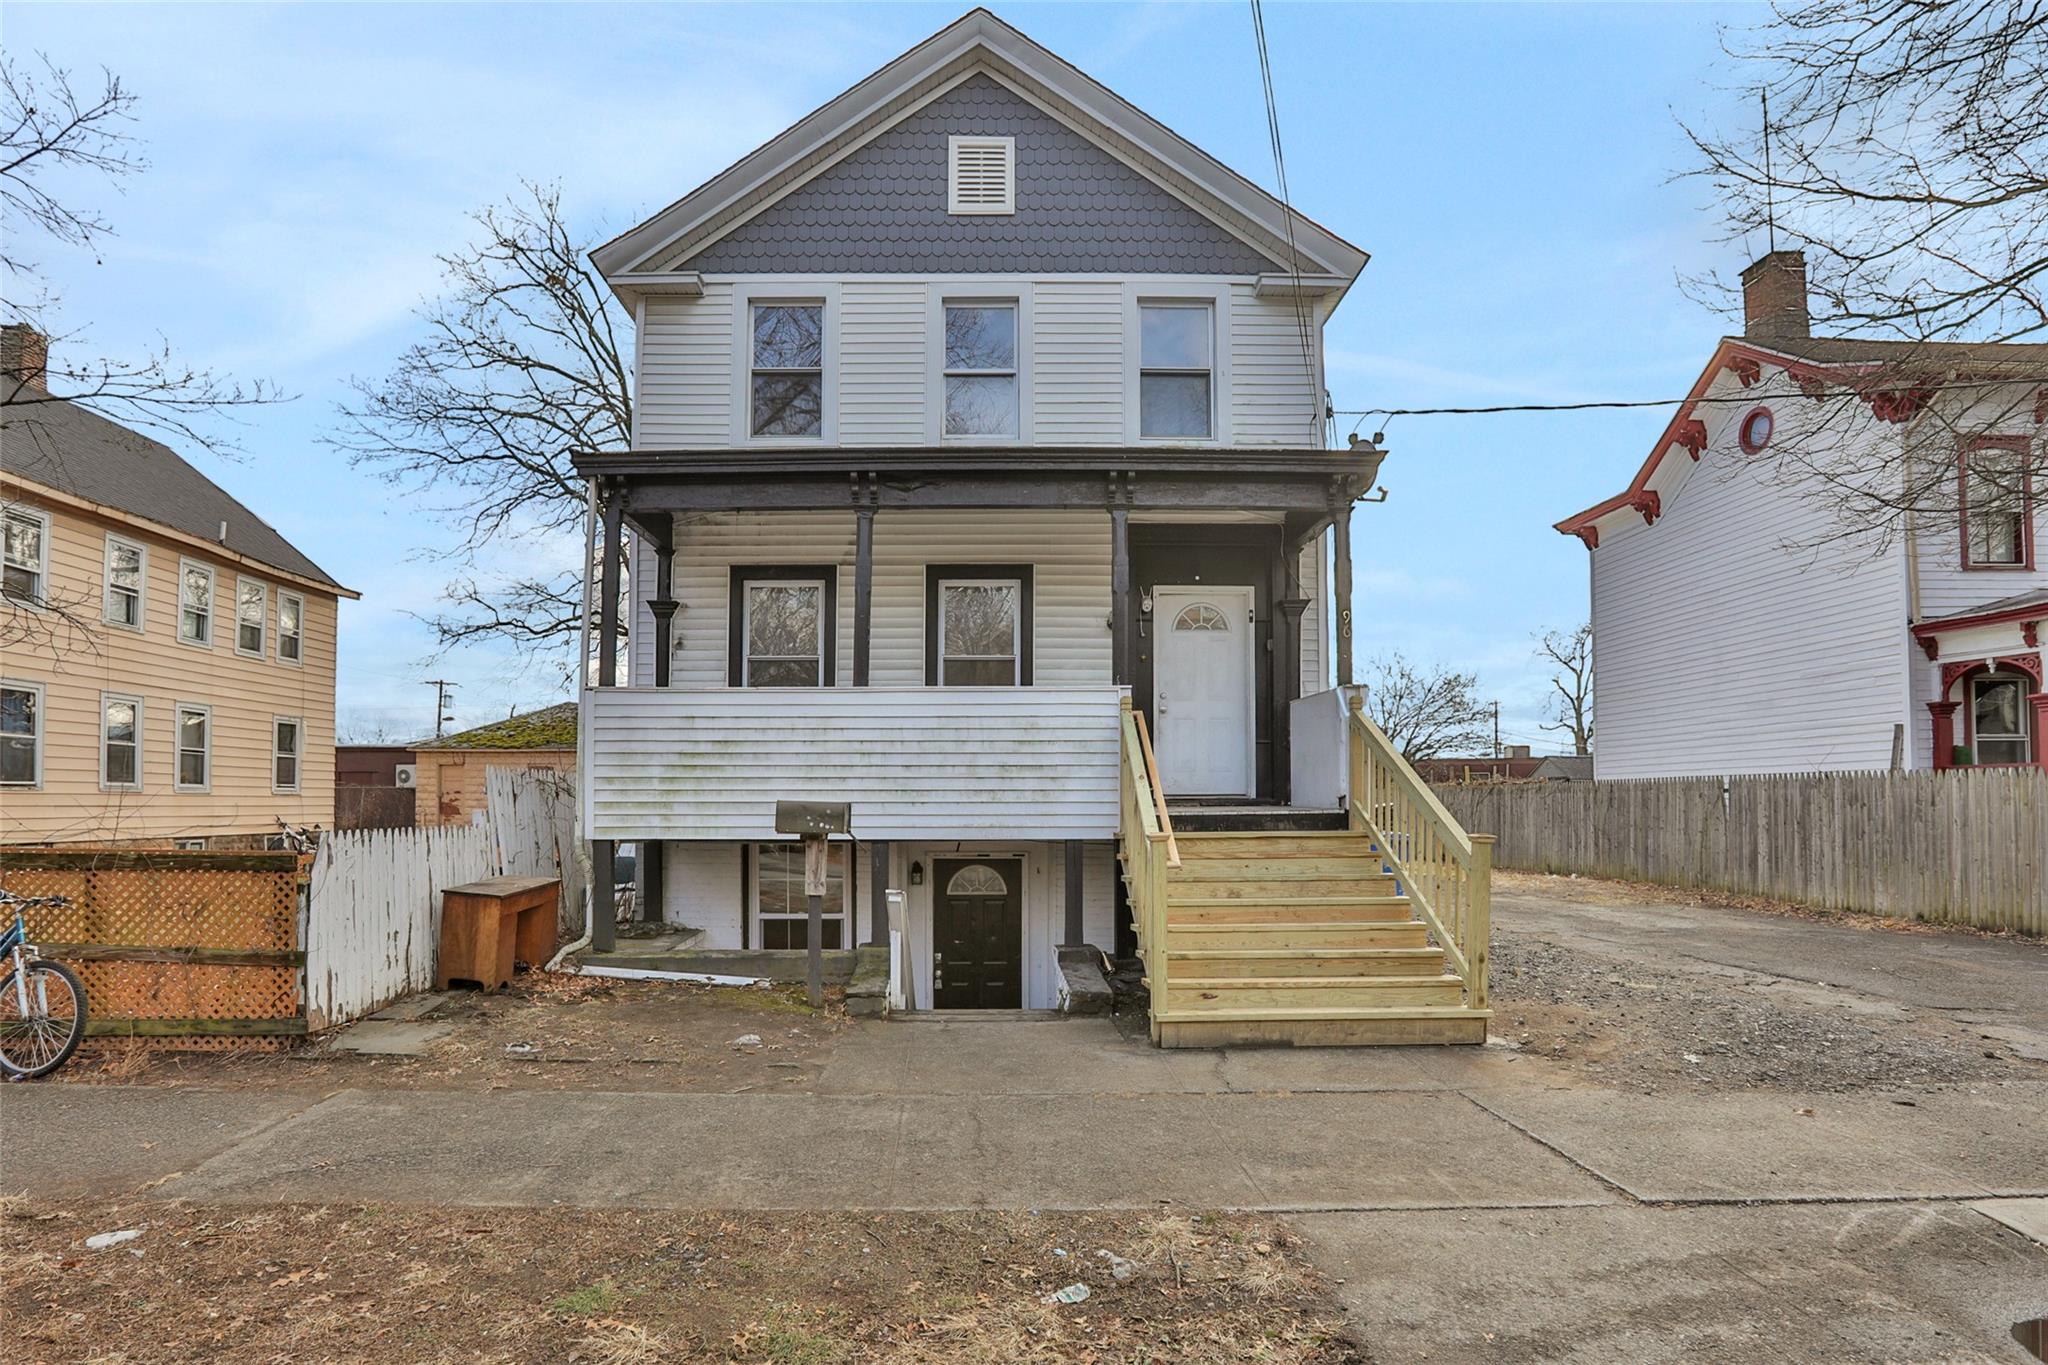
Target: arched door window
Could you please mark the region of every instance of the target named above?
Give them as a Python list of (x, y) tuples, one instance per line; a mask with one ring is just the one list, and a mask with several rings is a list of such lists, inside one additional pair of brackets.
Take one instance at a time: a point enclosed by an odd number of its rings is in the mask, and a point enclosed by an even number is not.
[(1230, 628), (1227, 616), (1217, 607), (1208, 603), (1194, 603), (1184, 608), (1175, 619), (1173, 629), (1177, 631), (1214, 631), (1227, 632)]
[(945, 893), (948, 897), (963, 896), (1005, 896), (1009, 886), (1000, 872), (985, 864), (970, 864), (958, 870), (949, 878)]

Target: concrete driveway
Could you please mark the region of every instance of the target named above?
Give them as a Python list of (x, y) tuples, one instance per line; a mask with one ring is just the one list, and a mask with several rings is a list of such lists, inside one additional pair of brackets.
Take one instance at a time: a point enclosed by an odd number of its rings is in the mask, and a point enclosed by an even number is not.
[(1290, 1212), (1379, 1360), (2020, 1359), (2011, 1324), (2048, 1311), (2048, 1251), (2017, 1228), (2048, 1207), (1986, 1201), (2048, 1200), (2048, 1063), (2048, 948), (2005, 940), (1873, 931), (1824, 922), (1691, 907), (1590, 903), (1538, 889), (1497, 899), (1500, 1043), (1481, 1049), (1158, 1052), (1099, 1021), (871, 1024), (846, 1033), (820, 1071), (783, 1092), (710, 1094), (44, 1085), (0, 1091), (4, 1187), (46, 1198), (148, 1188), (150, 1197), (216, 1204), (281, 1201), (796, 1209), (1117, 1208), (1158, 1204)]

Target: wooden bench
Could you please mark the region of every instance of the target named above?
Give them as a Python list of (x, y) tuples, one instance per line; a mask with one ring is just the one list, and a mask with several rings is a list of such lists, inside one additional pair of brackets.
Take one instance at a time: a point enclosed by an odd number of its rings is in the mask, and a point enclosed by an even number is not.
[(536, 968), (545, 964), (556, 951), (560, 882), (556, 878), (500, 876), (444, 889), (435, 987), (446, 990), (452, 981), (472, 982), (489, 992), (509, 984), (518, 961)]

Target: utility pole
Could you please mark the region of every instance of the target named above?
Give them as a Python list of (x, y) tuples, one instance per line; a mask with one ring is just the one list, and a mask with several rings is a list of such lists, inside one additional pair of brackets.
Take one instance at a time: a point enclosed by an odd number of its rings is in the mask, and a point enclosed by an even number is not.
[(1492, 704), (1493, 728), (1493, 757), (1497, 759), (1501, 757), (1502, 751), (1500, 742), (1499, 719), (1499, 703), (1496, 699)]
[(456, 688), (457, 684), (451, 680), (432, 679), (423, 681), (425, 685), (435, 686), (437, 693), (437, 699), (435, 707), (435, 739), (443, 738), (445, 722), (454, 718), (448, 713), (447, 706), (448, 694)]

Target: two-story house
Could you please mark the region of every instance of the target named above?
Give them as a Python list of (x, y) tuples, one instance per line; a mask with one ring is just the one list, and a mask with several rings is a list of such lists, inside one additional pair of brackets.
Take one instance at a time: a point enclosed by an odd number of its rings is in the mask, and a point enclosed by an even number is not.
[(0, 844), (77, 843), (196, 847), (262, 847), (282, 819), (296, 825), (325, 825), (334, 811), (337, 601), (353, 597), (274, 529), (167, 446), (46, 390), (48, 341), (16, 324), (0, 336), (7, 400), (0, 410), (0, 517), (4, 517), (4, 600), (0, 600)]
[[(1595, 770), (1599, 779), (1981, 765), (2048, 765), (2048, 701), (2041, 634), (2048, 617), (2048, 569), (2036, 555), (2048, 522), (2036, 487), (2048, 444), (2048, 344), (1914, 343), (1812, 336), (1804, 256), (1780, 250), (1744, 271), (1745, 333), (1724, 340), (1625, 491), (1555, 525), (1589, 547), (1594, 648)], [(1879, 504), (1897, 488), (1894, 535), (1861, 534), (1840, 513)]]
[[(799, 950), (810, 943), (801, 852), (774, 832), (776, 800), (850, 801), (854, 837), (833, 846), (823, 946), (899, 943), (916, 1008), (1054, 1007), (1062, 998), (1061, 949), (1137, 947), (1145, 954), (1158, 1036), (1190, 1043), (1233, 1036), (1352, 1041), (1484, 1036), (1483, 991), (1451, 974), (1377, 852), (1340, 809), (1349, 716), (1333, 684), (1351, 681), (1350, 515), (1380, 467), (1376, 448), (1327, 449), (1321, 329), (1366, 262), (1365, 253), (1279, 201), (984, 10), (972, 11), (592, 256), (636, 323), (634, 448), (580, 456), (595, 507), (598, 639), (581, 705), (585, 816), (603, 886), (618, 842), (641, 843), (642, 905), (720, 948)], [(904, 892), (904, 923), (890, 921), (888, 889)]]

